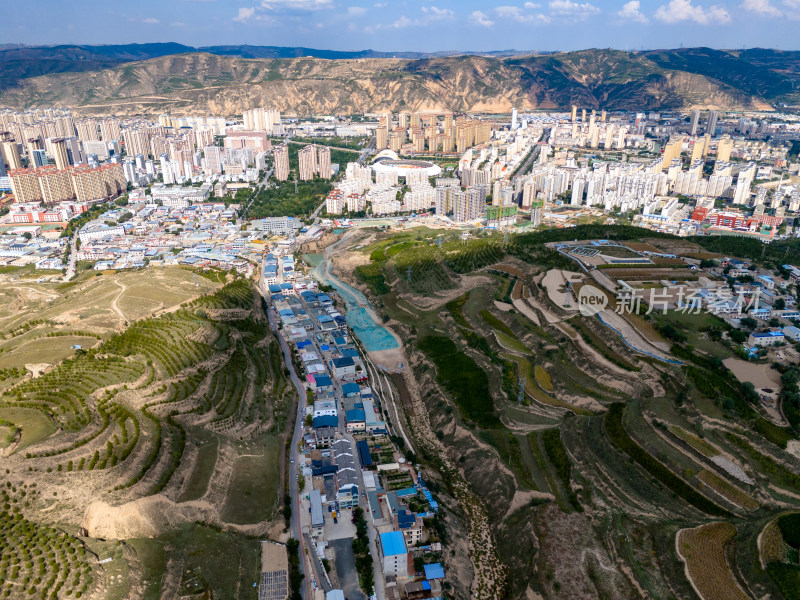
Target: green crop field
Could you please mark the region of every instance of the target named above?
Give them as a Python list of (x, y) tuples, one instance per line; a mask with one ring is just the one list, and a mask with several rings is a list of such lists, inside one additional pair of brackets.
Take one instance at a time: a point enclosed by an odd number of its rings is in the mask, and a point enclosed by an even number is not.
[(242, 524), (255, 523), (271, 518), (277, 507), (278, 489), (275, 483), (280, 479), (279, 466), (280, 447), (272, 437), (265, 440), (264, 454), (239, 457), (234, 464), (231, 480), (222, 513), (223, 518), (227, 521)]
[(0, 420), (11, 422), (20, 430), (21, 438), (16, 448), (17, 452), (46, 438), (55, 431), (55, 427), (49, 418), (37, 410), (31, 408), (13, 407), (5, 407), (0, 404)]

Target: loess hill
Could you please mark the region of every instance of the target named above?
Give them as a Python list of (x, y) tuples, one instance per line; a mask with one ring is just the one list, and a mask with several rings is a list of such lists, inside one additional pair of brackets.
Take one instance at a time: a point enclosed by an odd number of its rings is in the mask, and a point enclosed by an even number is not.
[(182, 46), (159, 45), (151, 59), (136, 60), (143, 52), (134, 50), (112, 56), (63, 50), (54, 58), (28, 51), (0, 51), (0, 66), (6, 74), (0, 81), (0, 105), (21, 108), (52, 105), (77, 107), (94, 114), (155, 114), (167, 111), (176, 115), (200, 112), (235, 114), (257, 105), (274, 106), (285, 112), (300, 114), (351, 113), (391, 110), (509, 111), (513, 106), (535, 109), (562, 109), (574, 104), (584, 107), (619, 110), (678, 109), (693, 107), (710, 107), (726, 109), (768, 109), (778, 103), (798, 100), (798, 53), (764, 50), (722, 51), (703, 48), (643, 52), (639, 53), (597, 49), (555, 54), (502, 57), (470, 55), (411, 58), (244, 58), (271, 54), (228, 47), (188, 53)]
[[(481, 568), (499, 559), (504, 595), (509, 598), (697, 598), (696, 589), (706, 598), (772, 597), (793, 598), (800, 576), (791, 544), (798, 544), (797, 519), (783, 524), (779, 518), (800, 508), (800, 461), (796, 454), (799, 421), (794, 412), (780, 426), (763, 411), (757, 393), (732, 371), (741, 365), (730, 325), (713, 315), (638, 311), (615, 318), (614, 299), (602, 318), (582, 316), (568, 296), (567, 279), (584, 278), (574, 262), (545, 245), (549, 242), (602, 239), (621, 240), (630, 247), (687, 255), (718, 250), (717, 245), (738, 243), (735, 253), (757, 261), (764, 248), (719, 239), (682, 240), (631, 227), (585, 225), (570, 229), (540, 231), (509, 237), (483, 233), (465, 241), (457, 234), (419, 228), (402, 232), (362, 232), (350, 234), (351, 255), (334, 260), (336, 271), (370, 294), (377, 309), (404, 342), (407, 392), (400, 394), (419, 461), (441, 477), (428, 476), (432, 489), (438, 485), (439, 501), (465, 529), (473, 532), (482, 519), (480, 511), (464, 509), (480, 503), (492, 538), (469, 551), (472, 570), (458, 574), (481, 598)], [(639, 286), (663, 278), (689, 282), (698, 276), (683, 263), (675, 262), (651, 269), (608, 269), (607, 276)], [(797, 255), (797, 244), (767, 246), (767, 256)], [(475, 495), (471, 500), (459, 492), (462, 480)], [(784, 389), (791, 389), (795, 371), (786, 371)], [(648, 353), (634, 351), (618, 332), (628, 340)], [(453, 571), (456, 559), (445, 558), (446, 567)], [(787, 398), (784, 411), (798, 404)]]
[[(260, 538), (283, 528), (282, 466), (291, 397), (278, 345), (267, 324), (259, 297), (250, 281), (236, 278), (212, 293), (185, 302), (160, 315), (142, 318), (86, 349), (78, 351), (35, 376), (21, 368), (3, 369), (0, 384), (0, 423), (5, 429), (0, 497), (0, 596), (39, 598), (157, 598), (170, 589), (222, 598), (256, 598), (251, 579), (258, 568)], [(50, 321), (35, 324), (25, 334), (32, 337), (54, 330)], [(219, 560), (238, 561), (241, 568), (219, 572)], [(14, 340), (15, 330), (3, 331), (3, 339)]]

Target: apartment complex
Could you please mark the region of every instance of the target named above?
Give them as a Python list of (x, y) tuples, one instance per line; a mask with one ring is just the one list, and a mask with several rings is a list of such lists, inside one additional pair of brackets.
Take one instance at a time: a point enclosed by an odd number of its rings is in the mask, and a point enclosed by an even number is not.
[(279, 181), (285, 181), (288, 179), (289, 171), (289, 159), (288, 146), (285, 144), (275, 147), (273, 155), (274, 159), (274, 172), (275, 178)]
[(37, 202), (54, 203), (75, 198), (82, 202), (96, 199), (116, 196), (127, 189), (123, 168), (121, 164), (110, 164), (97, 167), (83, 166), (60, 169), (52, 166), (42, 167), (38, 169), (18, 169), (8, 172), (16, 202), (23, 203)]

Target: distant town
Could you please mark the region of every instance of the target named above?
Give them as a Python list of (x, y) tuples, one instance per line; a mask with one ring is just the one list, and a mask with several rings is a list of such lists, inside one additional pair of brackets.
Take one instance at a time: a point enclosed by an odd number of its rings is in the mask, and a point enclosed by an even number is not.
[[(314, 236), (323, 228), (368, 225), (407, 226), (417, 221), (436, 227), (519, 231), (544, 225), (560, 227), (586, 223), (627, 223), (677, 235), (736, 234), (767, 240), (793, 235), (800, 202), (796, 138), (800, 124), (797, 115), (692, 110), (688, 113), (607, 113), (573, 107), (571, 113), (514, 112), (510, 115), (462, 115), (407, 112), (307, 119), (287, 118), (274, 109), (249, 109), (238, 120), (218, 116), (84, 119), (65, 109), (0, 112), (0, 206), (0, 262), (7, 266), (29, 265), (48, 271), (70, 269), (70, 261), (95, 268), (139, 268), (147, 264), (200, 264), (247, 270), (264, 250), (263, 242), (281, 236), (289, 248), (299, 233)], [(78, 235), (73, 254), (66, 233)]]

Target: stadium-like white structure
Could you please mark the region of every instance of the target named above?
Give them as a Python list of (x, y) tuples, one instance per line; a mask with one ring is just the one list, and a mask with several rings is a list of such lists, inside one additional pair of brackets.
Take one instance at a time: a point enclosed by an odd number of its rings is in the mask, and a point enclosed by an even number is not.
[(375, 158), (371, 167), (375, 173), (384, 172), (396, 172), (399, 178), (406, 178), (407, 173), (423, 171), (426, 177), (436, 177), (442, 173), (442, 169), (434, 163), (423, 160), (416, 160), (400, 159), (394, 151), (386, 149), (380, 152)]

